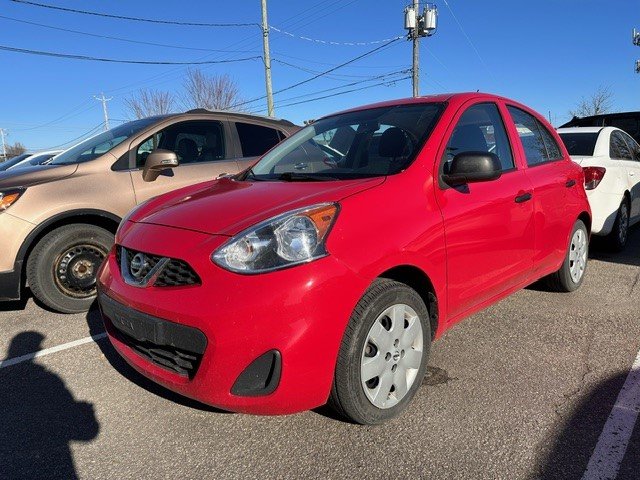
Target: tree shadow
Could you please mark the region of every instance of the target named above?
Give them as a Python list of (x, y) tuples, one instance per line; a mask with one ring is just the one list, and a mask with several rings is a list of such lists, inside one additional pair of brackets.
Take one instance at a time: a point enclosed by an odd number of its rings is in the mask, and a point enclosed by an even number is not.
[[(91, 403), (77, 401), (59, 376), (30, 359), (0, 369), (0, 410), (2, 414), (2, 426), (0, 430), (0, 478), (58, 478), (73, 479), (77, 477), (70, 445), (71, 441), (90, 441), (97, 437), (100, 428)], [(28, 331), (17, 334), (12, 340), (7, 355), (7, 360), (41, 350), (44, 337), (40, 332)]]
[[(107, 338), (102, 338), (96, 342), (102, 353), (113, 368), (124, 377), (138, 386), (162, 398), (189, 408), (216, 413), (231, 413), (226, 411), (207, 405), (174, 392), (154, 382), (141, 374), (128, 364), (115, 349)], [(106, 332), (96, 300), (86, 316), (86, 320), (92, 337)]]
[[(565, 480), (582, 478), (601, 433), (614, 405), (627, 376), (625, 372), (602, 382), (589, 391), (583, 398), (566, 421), (559, 432), (546, 442), (549, 446), (543, 451), (539, 462), (540, 474), (536, 478), (544, 480)], [(640, 466), (640, 427), (636, 424), (620, 469), (617, 480), (630, 479), (637, 479)]]

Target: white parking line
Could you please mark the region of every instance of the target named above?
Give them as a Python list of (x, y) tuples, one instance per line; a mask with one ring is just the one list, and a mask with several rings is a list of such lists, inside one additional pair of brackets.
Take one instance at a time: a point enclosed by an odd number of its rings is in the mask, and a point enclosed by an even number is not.
[(637, 356), (608, 418), (583, 476), (581, 480), (612, 480), (616, 478), (625, 455), (640, 409), (640, 351)]
[(20, 356), (7, 359), (0, 362), (0, 369), (14, 365), (54, 353), (62, 351), (91, 342), (95, 342), (106, 337), (106, 333), (103, 333), (84, 338), (60, 345)]

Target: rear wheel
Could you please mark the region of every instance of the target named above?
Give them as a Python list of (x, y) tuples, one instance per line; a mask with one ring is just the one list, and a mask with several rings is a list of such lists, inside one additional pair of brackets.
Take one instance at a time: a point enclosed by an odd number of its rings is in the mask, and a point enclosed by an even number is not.
[(377, 279), (362, 297), (352, 315), (343, 338), (335, 373), (329, 404), (340, 415), (352, 421), (363, 424), (379, 424), (400, 414), (407, 406), (421, 385), (425, 373), (431, 341), (428, 310), (418, 293), (404, 284), (386, 279)]
[(615, 222), (611, 232), (606, 238), (607, 243), (611, 250), (618, 252), (622, 251), (625, 247), (627, 242), (629, 226), (629, 206), (626, 198), (624, 198), (618, 210)]
[(45, 235), (34, 248), (27, 261), (27, 279), (33, 295), (46, 306), (56, 311), (64, 313), (78, 313), (88, 310), (96, 295), (96, 276), (101, 263), (107, 255), (114, 241), (113, 234), (102, 228), (86, 224), (76, 224), (61, 227)]
[(587, 264), (589, 241), (588, 231), (584, 223), (580, 220), (577, 220), (573, 228), (564, 262), (559, 270), (547, 278), (549, 287), (558, 292), (572, 292), (578, 289), (583, 282)]

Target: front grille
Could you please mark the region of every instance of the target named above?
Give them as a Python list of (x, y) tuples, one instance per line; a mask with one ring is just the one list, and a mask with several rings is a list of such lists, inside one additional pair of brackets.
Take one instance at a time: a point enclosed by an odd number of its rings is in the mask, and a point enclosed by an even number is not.
[(175, 259), (171, 259), (167, 264), (155, 282), (153, 286), (161, 287), (191, 285), (197, 285), (201, 283), (198, 276), (188, 264), (183, 261)]
[[(138, 254), (143, 254), (146, 260), (143, 267), (137, 274), (136, 278), (141, 284), (144, 279), (148, 277), (154, 267), (160, 262), (166, 260), (165, 264), (157, 274), (152, 286), (161, 287), (190, 286), (201, 284), (201, 279), (193, 269), (187, 263), (182, 260), (173, 258), (169, 258), (129, 249), (121, 246), (116, 247), (116, 259), (119, 267), (122, 268), (121, 258), (123, 254), (126, 255), (126, 266), (129, 270), (126, 275), (122, 271), (124, 277), (131, 276), (131, 263), (134, 257)], [(145, 284), (139, 286), (148, 286)]]
[(171, 371), (183, 377), (193, 378), (199, 365), (202, 355), (189, 352), (165, 345), (161, 346), (148, 341), (141, 341), (129, 336), (118, 330), (117, 337), (124, 343), (140, 355), (155, 364)]
[(102, 292), (99, 292), (99, 305), (106, 324), (111, 327), (108, 331), (115, 337), (142, 357), (161, 367), (185, 378), (192, 379), (197, 371), (206, 348), (207, 340), (203, 332), (198, 329), (155, 317), (123, 305)]

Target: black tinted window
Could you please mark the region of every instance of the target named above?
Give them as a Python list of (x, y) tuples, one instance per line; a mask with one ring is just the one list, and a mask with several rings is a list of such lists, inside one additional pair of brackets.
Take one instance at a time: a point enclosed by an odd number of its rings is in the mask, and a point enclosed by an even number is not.
[(272, 128), (259, 125), (236, 122), (236, 126), (242, 150), (243, 157), (248, 157), (261, 156), (280, 141), (280, 136), (278, 131)]
[(551, 148), (555, 147), (555, 151), (551, 151), (556, 155), (555, 159), (548, 151), (545, 141), (545, 137), (551, 135), (547, 132), (544, 138), (542, 132), (546, 130), (533, 116), (515, 107), (507, 106), (516, 126), (525, 154), (527, 165), (531, 166), (536, 165), (560, 158), (559, 152), (559, 148), (551, 136)]
[(614, 131), (611, 135), (610, 140), (610, 157), (613, 159), (632, 160), (633, 158), (630, 150), (626, 143), (624, 138), (622, 134), (618, 131)]
[(565, 145), (570, 155), (579, 156), (593, 156), (596, 142), (598, 137), (598, 133), (559, 133), (559, 134)]
[(485, 103), (472, 106), (462, 114), (452, 134), (446, 149), (444, 171), (446, 173), (455, 155), (465, 152), (489, 152), (497, 155), (501, 163), (503, 172), (514, 168), (514, 162), (507, 134), (497, 107), (494, 103)]

